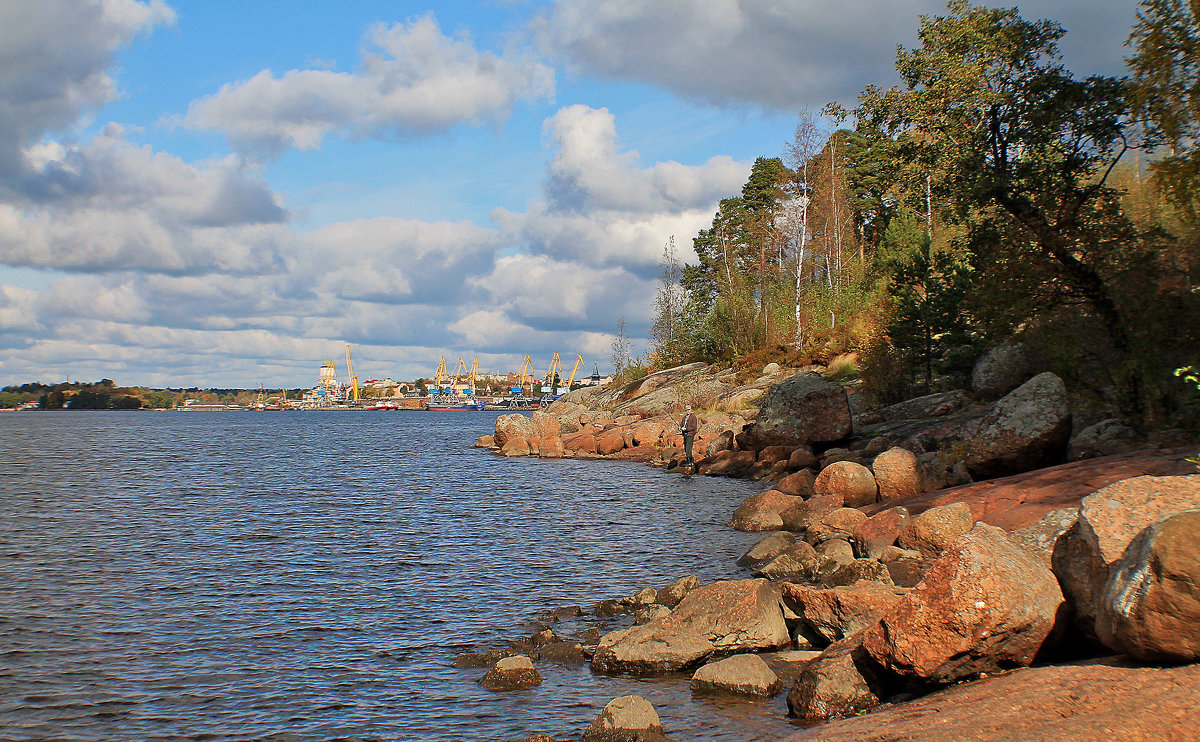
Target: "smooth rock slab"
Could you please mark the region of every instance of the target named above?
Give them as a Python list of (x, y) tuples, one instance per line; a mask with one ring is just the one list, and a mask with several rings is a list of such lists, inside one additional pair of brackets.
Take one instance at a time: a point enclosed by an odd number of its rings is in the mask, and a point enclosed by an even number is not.
[(1009, 742), (1021, 741), (1056, 742), (1193, 742), (1200, 727), (1200, 708), (1195, 699), (1200, 683), (1200, 664), (1172, 667), (1131, 667), (1109, 659), (1094, 663), (1021, 669), (1005, 675), (954, 686), (921, 698), (878, 709), (873, 713), (797, 731), (785, 738), (787, 742), (891, 742), (899, 740), (927, 742)]
[(877, 663), (898, 676), (942, 684), (1028, 665), (1054, 634), (1064, 600), (1056, 578), (1044, 564), (1010, 541), (1005, 531), (980, 523), (968, 533), (946, 548), (925, 574), (924, 579), (873, 627), (863, 633), (863, 648)]
[(704, 665), (695, 672), (689, 685), (693, 691), (709, 691), (761, 696), (770, 696), (775, 694), (781, 689), (781, 682), (779, 678), (761, 658), (752, 654), (742, 654)]

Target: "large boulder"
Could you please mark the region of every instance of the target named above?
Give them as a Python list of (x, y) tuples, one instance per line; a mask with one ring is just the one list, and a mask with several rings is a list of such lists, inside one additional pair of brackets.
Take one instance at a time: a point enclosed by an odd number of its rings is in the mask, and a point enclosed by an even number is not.
[(656, 592), (654, 603), (673, 609), (689, 593), (699, 587), (699, 579), (697, 575), (688, 575), (677, 579), (665, 587)]
[(1193, 662), (1200, 660), (1200, 508), (1173, 514), (1154, 522), (1135, 537), (1115, 565), (1100, 597), (1096, 626), (1098, 637), (1106, 646), (1144, 661)]
[(1049, 512), (1038, 522), (1011, 532), (1010, 537), (1013, 541), (1041, 559), (1047, 566), (1052, 566), (1052, 555), (1059, 538), (1074, 525), (1078, 518), (1078, 506), (1065, 508), (1057, 508)]
[(828, 443), (842, 440), (850, 435), (852, 427), (851, 408), (845, 391), (840, 385), (828, 381), (816, 373), (801, 373), (771, 387), (763, 399), (756, 419), (739, 437), (739, 444), (745, 448), (760, 449), (770, 445), (786, 445), (794, 448), (813, 443)]
[(784, 620), (777, 588), (765, 579), (717, 581), (689, 593), (674, 610), (667, 621), (707, 639), (717, 651), (751, 651), (780, 648), (789, 644), (791, 639)]
[(702, 473), (712, 476), (721, 476), (733, 478), (741, 477), (747, 474), (756, 462), (757, 457), (754, 451), (730, 450), (724, 450), (713, 456), (711, 461), (703, 466)]
[(592, 659), (591, 666), (595, 671), (605, 674), (629, 673), (636, 675), (656, 675), (686, 670), (696, 666), (713, 653), (714, 645), (704, 637), (670, 621), (670, 616), (644, 624), (611, 632), (601, 638)]
[(518, 413), (499, 415), (496, 420), (493, 441), (495, 446), (502, 448), (511, 440), (536, 438), (541, 436), (541, 432), (537, 424), (531, 416)]
[(745, 531), (759, 531), (778, 530), (783, 528), (783, 520), (779, 514), (802, 501), (799, 497), (787, 495), (776, 490), (768, 490), (767, 492), (756, 494), (745, 499), (735, 511), (728, 525), (735, 529)]
[(804, 540), (815, 546), (834, 539), (849, 541), (851, 535), (857, 527), (867, 520), (867, 516), (855, 508), (840, 508), (827, 514), (808, 527)]
[(584, 733), (580, 742), (657, 742), (666, 740), (660, 718), (650, 702), (641, 696), (629, 695), (616, 698), (608, 703)]
[(823, 588), (793, 583), (781, 583), (781, 594), (784, 604), (803, 622), (805, 636), (818, 637), (829, 643), (833, 643), (872, 625), (906, 594), (907, 589), (865, 580), (846, 586)]
[(1095, 622), (1099, 598), (1114, 566), (1136, 535), (1156, 520), (1179, 511), (1200, 507), (1200, 475), (1162, 477), (1144, 476), (1122, 480), (1102, 488), (1081, 499), (1077, 521), (1057, 539), (1052, 558), (1053, 569), (1074, 612), (1077, 626), (1090, 637), (1096, 637)]
[(1031, 664), (1038, 653), (1053, 637), (1064, 600), (1056, 579), (1044, 564), (1010, 541), (1004, 530), (980, 523), (944, 550), (920, 582), (877, 624), (863, 633), (863, 648), (877, 662), (892, 673), (909, 679), (945, 683)]
[(809, 469), (802, 469), (784, 477), (774, 484), (775, 489), (790, 495), (804, 497), (809, 497), (814, 494), (813, 487), (815, 480), (815, 476)]
[(1071, 430), (1071, 412), (1065, 386), (1057, 375), (1047, 372), (1033, 378), (997, 402), (980, 422), (978, 433), (971, 439), (967, 452), (966, 465), (972, 476), (978, 479), (988, 479), (1029, 471), (1064, 461)]
[(990, 398), (997, 398), (1016, 388), (1032, 376), (1032, 365), (1029, 359), (1029, 355), (1024, 346), (1017, 344), (1005, 344), (989, 350), (977, 359), (972, 372), (971, 380), (972, 390), (979, 396)]
[(816, 478), (813, 488), (814, 493), (819, 495), (838, 494), (842, 495), (844, 503), (847, 507), (861, 507), (876, 502), (878, 493), (877, 483), (871, 470), (859, 463), (851, 461), (837, 461), (825, 467)]
[(706, 664), (697, 670), (691, 679), (690, 686), (693, 691), (710, 691), (761, 696), (772, 696), (780, 690), (781, 682), (779, 678), (761, 658), (753, 654), (740, 654), (719, 661)]
[(1136, 432), (1117, 419), (1109, 418), (1087, 427), (1071, 438), (1068, 448), (1068, 459), (1072, 461), (1090, 458), (1113, 455), (1136, 449), (1138, 445), (1138, 438)]

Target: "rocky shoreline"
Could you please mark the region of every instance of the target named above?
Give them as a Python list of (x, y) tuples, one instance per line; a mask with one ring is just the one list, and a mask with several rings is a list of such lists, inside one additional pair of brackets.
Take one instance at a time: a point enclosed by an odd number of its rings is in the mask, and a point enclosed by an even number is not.
[[(661, 372), (622, 387), (578, 390), (533, 415), (504, 415), (477, 445), (507, 456), (602, 458), (641, 461), (685, 474), (743, 477), (764, 482), (764, 492), (747, 498), (731, 514), (730, 527), (767, 534), (737, 562), (751, 574), (701, 586), (694, 577), (597, 605), (597, 614), (632, 615), (634, 623), (563, 640), (550, 627), (501, 651), (460, 657), (461, 666), (489, 667), (484, 687), (517, 690), (540, 681), (534, 661), (588, 661), (595, 673), (641, 676), (688, 672), (693, 691), (768, 696), (787, 688), (789, 716), (813, 725), (789, 739), (997, 739), (1030, 738), (1093, 740), (1101, 728), (1144, 739), (1196, 739), (1200, 721), (1200, 479), (1186, 436), (1171, 434), (1143, 441), (1114, 419), (1088, 419), (1057, 376), (1022, 374), (983, 358), (970, 389), (932, 395), (882, 409), (866, 409), (859, 396), (811, 369), (784, 369), (772, 364), (752, 379), (695, 364)], [(653, 707), (636, 695), (610, 702), (582, 739), (666, 739)], [(688, 404), (700, 412), (695, 467), (684, 464), (677, 419)], [(970, 709), (999, 709), (982, 725)]]

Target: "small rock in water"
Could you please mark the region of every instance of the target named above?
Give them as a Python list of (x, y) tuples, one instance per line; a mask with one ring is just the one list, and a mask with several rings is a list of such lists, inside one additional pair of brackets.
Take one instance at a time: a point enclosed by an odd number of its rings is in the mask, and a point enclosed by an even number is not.
[(619, 740), (634, 740), (638, 742), (652, 742), (665, 739), (661, 722), (657, 713), (649, 701), (638, 695), (629, 695), (616, 698), (608, 703), (584, 733), (581, 742), (615, 742)]
[(528, 657), (519, 655), (499, 660), (480, 681), (484, 688), (495, 691), (520, 690), (529, 688), (541, 683), (542, 679)]
[(781, 682), (777, 676), (759, 656), (751, 654), (742, 654), (705, 665), (697, 670), (692, 677), (690, 685), (693, 691), (715, 691), (749, 695), (768, 696), (773, 695), (780, 690)]

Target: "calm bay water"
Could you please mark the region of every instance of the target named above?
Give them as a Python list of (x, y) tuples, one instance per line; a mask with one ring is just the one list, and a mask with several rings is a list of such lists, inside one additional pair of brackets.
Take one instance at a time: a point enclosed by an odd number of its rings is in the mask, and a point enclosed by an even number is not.
[[(696, 572), (703, 581), (744, 575), (733, 563), (755, 538), (723, 527), (734, 506), (759, 486), (739, 481), (673, 475), (636, 463), (501, 458), (468, 446), (495, 425), (493, 413), (47, 413), (0, 415), (0, 738), (7, 740), (509, 740), (542, 730), (559, 739), (576, 739), (608, 700), (635, 692), (654, 702), (669, 735), (676, 740), (767, 740), (788, 733), (783, 698), (758, 702), (692, 697), (684, 681), (599, 677), (583, 666), (538, 665), (545, 681), (529, 691), (493, 694), (476, 684), (484, 670), (451, 667), (458, 653), (496, 648), (535, 629), (529, 621), (558, 605), (591, 605)], [(585, 629), (586, 617), (556, 630)]]

